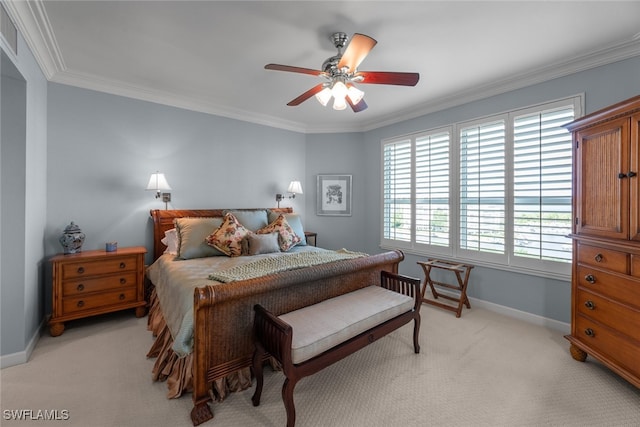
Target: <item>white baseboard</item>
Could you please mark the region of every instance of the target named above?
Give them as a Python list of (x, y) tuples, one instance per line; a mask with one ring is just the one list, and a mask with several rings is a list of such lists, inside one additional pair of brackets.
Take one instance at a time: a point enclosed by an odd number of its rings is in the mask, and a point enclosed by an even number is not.
[(510, 317), (525, 321), (536, 325), (555, 330), (564, 334), (569, 334), (571, 329), (570, 324), (519, 310), (509, 307), (478, 299), (469, 297), (472, 307), (475, 306), (482, 308)]
[(6, 355), (0, 356), (0, 370), (8, 367), (17, 365), (27, 363), (36, 345), (40, 338), (43, 328), (45, 324), (43, 320), (43, 322), (32, 337), (27, 346), (25, 350), (18, 352)]
[[(473, 306), (475, 306), (510, 317), (525, 321), (529, 323), (557, 331), (563, 334), (569, 334), (571, 330), (571, 324), (548, 318), (523, 311), (476, 298), (468, 297)], [(458, 299), (459, 294), (448, 290), (437, 289), (439, 293), (445, 294)], [(463, 306), (463, 314), (465, 309), (467, 308)]]

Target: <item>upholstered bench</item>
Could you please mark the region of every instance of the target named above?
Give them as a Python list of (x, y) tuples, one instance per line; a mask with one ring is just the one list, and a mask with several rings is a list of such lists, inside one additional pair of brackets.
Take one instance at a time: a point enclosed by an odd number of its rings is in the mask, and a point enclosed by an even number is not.
[(282, 395), (287, 415), (287, 427), (295, 426), (295, 409), (293, 399), (294, 387), (301, 378), (311, 375), (353, 353), (413, 320), (414, 324), (413, 340), (414, 352), (419, 353), (419, 337), (421, 296), (419, 280), (382, 271), (380, 286), (371, 285), (277, 317), (260, 305), (255, 306), (254, 332), (255, 336), (255, 350), (253, 358), (253, 369), (257, 381), (256, 390), (252, 398), (254, 406), (259, 406), (263, 383), (263, 364), (267, 353), (274, 357), (281, 365), (286, 378), (282, 391)]

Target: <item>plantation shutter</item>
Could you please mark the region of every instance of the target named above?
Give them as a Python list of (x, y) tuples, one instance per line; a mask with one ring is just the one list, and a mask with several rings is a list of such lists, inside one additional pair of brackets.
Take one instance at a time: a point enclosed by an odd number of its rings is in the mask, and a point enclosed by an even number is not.
[(571, 231), (572, 148), (571, 134), (561, 126), (574, 119), (574, 107), (570, 106), (559, 109), (536, 112), (515, 117), (514, 126), (514, 255), (534, 259), (571, 262), (571, 241), (566, 237)]
[(383, 239), (411, 242), (412, 232), (412, 145), (410, 140), (404, 140), (385, 144), (383, 148)]
[(505, 254), (505, 124), (503, 120), (466, 127), (461, 129), (460, 136), (460, 248), (469, 251)]
[(416, 243), (448, 247), (450, 226), (449, 222), (450, 214), (449, 191), (449, 155), (450, 135), (448, 131), (431, 135), (420, 136), (416, 140)]

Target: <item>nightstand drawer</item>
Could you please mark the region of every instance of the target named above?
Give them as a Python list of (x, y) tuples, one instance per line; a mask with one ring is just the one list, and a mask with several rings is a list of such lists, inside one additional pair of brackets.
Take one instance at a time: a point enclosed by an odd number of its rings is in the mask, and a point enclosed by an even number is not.
[(629, 254), (622, 252), (596, 247), (578, 243), (578, 253), (577, 258), (579, 263), (593, 266), (598, 268), (624, 273), (628, 273), (628, 264)]
[(640, 311), (621, 304), (616, 303), (592, 293), (578, 289), (576, 299), (576, 307), (577, 311), (586, 317), (588, 317), (636, 340), (640, 342)]
[(63, 282), (63, 297), (82, 295), (94, 292), (115, 289), (136, 285), (137, 281), (137, 276), (135, 272), (129, 272), (116, 275), (90, 278), (73, 280)]
[(127, 257), (120, 257), (108, 258), (97, 261), (83, 261), (66, 263), (62, 265), (62, 279), (65, 279), (112, 273), (120, 271), (137, 271), (137, 260), (136, 256), (129, 256)]
[(136, 302), (137, 290), (135, 287), (130, 287), (125, 289), (109, 292), (105, 292), (100, 294), (88, 295), (85, 297), (72, 297), (63, 299), (63, 315), (67, 315), (78, 312), (112, 305), (118, 305), (129, 302)]

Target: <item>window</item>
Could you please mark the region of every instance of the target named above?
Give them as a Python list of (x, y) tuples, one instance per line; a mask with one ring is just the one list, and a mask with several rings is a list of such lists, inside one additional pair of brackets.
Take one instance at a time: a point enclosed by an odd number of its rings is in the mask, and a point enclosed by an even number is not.
[(565, 278), (569, 271), (572, 247), (570, 239), (566, 237), (571, 231), (572, 146), (570, 133), (562, 127), (580, 114), (581, 96), (576, 97), (393, 139), (382, 141), (383, 215), (382, 246), (407, 250), (420, 254), (449, 256), (482, 264)]

